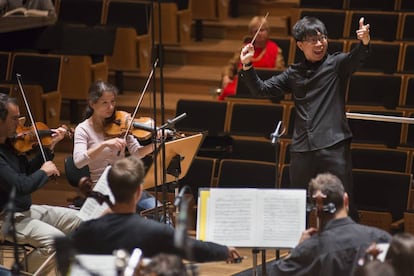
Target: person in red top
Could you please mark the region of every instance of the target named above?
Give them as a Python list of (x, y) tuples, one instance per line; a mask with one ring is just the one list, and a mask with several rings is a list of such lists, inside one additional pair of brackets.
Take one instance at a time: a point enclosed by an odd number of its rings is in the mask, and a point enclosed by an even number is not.
[[(252, 60), (253, 64), (256, 68), (268, 68), (283, 69), (285, 66), (285, 62), (282, 53), (282, 49), (273, 41), (269, 39), (270, 27), (265, 17), (261, 16), (254, 16), (251, 20), (248, 26), (249, 32), (249, 38), (244, 40), (244, 44), (243, 46), (251, 42), (251, 40), (259, 29), (260, 28), (260, 30), (254, 42), (255, 50)], [(219, 100), (224, 100), (227, 96), (235, 94), (237, 85), (238, 73), (242, 66), (240, 59), (240, 52), (236, 52), (235, 54), (228, 64), (223, 70), (222, 77), (222, 91), (219, 96)], [(259, 27), (263, 24), (261, 28)]]

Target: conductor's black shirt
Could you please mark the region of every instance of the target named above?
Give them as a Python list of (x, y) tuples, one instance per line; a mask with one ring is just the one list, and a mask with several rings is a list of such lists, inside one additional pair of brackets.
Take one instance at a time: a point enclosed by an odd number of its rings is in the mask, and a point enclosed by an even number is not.
[(349, 78), (357, 69), (369, 54), (371, 48), (361, 43), (349, 53), (341, 53), (327, 54), (321, 61), (313, 63), (305, 61), (290, 65), (285, 71), (264, 81), (260, 79), (253, 68), (241, 72), (241, 78), (249, 88), (252, 94), (259, 96), (277, 96), (286, 93), (291, 93), (295, 106), (295, 118), (292, 139), (291, 152), (303, 152), (312, 151), (329, 147), (341, 141), (351, 138), (352, 134), (345, 113), (345, 94)]

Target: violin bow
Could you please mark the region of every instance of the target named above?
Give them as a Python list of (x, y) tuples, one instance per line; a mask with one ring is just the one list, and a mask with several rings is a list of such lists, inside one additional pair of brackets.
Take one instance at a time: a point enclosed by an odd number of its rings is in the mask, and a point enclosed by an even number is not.
[(258, 30), (256, 32), (251, 42), (249, 43), (253, 44), (257, 36), (261, 29), (269, 14), (269, 12), (267, 12), (264, 18), (264, 19), (260, 25)]
[(139, 107), (141, 104), (146, 91), (151, 79), (155, 69), (158, 63), (158, 58), (157, 58), (154, 63), (153, 67), (147, 79), (144, 87), (141, 93), (141, 95), (138, 101), (134, 111), (132, 114), (130, 122), (129, 121), (128, 126), (124, 136), (125, 141), (130, 130), (134, 119), (138, 111)]
[(46, 157), (41, 140), (39, 134), (38, 130), (33, 117), (32, 114), (30, 107), (26, 98), (26, 96), (23, 87), (21, 78), (21, 74), (17, 73), (16, 72), (16, 77), (19, 88), (20, 91), (26, 107), (29, 117), (30, 121), (32, 125), (35, 130), (35, 135), (40, 148), (41, 153), (44, 161), (45, 162), (47, 161)]

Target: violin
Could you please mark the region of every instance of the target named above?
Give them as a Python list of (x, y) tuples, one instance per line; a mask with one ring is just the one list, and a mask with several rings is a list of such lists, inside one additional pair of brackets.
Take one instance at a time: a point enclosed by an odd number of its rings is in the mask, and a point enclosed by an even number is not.
[[(131, 121), (131, 114), (125, 111), (116, 111), (113, 121), (105, 128), (105, 133), (109, 136), (114, 137), (118, 137), (124, 134), (129, 129), (131, 134), (139, 140), (144, 141), (152, 137), (152, 133), (151, 132), (134, 127), (134, 122), (143, 125), (148, 126), (148, 128), (152, 128), (154, 125), (154, 119), (147, 117), (134, 118), (132, 122)], [(128, 127), (131, 124), (131, 128)]]
[[(36, 122), (35, 125), (36, 127), (32, 126), (28, 127), (26, 126), (20, 121), (16, 129), (16, 133), (13, 139), (13, 145), (16, 150), (21, 153), (25, 153), (32, 150), (34, 146), (38, 144), (35, 131), (37, 129), (39, 137), (41, 138), (42, 145), (46, 146), (50, 146), (53, 140), (52, 135), (54, 132), (44, 123), (40, 122)], [(68, 137), (72, 137), (73, 133), (73, 130), (69, 129), (64, 125), (62, 127), (66, 128)]]

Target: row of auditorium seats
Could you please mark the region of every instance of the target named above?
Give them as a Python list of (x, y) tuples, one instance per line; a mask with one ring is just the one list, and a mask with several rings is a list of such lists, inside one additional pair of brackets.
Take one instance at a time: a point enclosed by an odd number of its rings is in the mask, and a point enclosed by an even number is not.
[[(210, 137), (222, 137), (222, 139), (206, 139), (204, 146), (200, 149), (200, 153), (211, 154), (210, 156), (218, 157), (228, 151), (231, 140), (226, 140), (226, 137), (249, 137), (269, 141), (271, 132), (272, 134), (280, 120), (286, 131), (283, 138), (290, 139), (293, 133), (294, 107), (291, 102), (271, 103), (249, 101), (245, 102), (231, 101), (224, 102), (189, 100), (182, 99), (178, 101), (176, 110), (177, 114), (187, 113), (187, 118), (177, 123), (176, 127), (180, 130), (186, 132), (204, 131)], [(387, 110), (383, 108), (365, 106), (361, 105), (360, 107), (352, 106), (347, 107), (350, 126), (353, 132), (353, 143), (361, 145), (386, 148), (411, 148), (414, 140), (414, 127), (412, 123), (414, 116), (413, 111)], [(364, 120), (364, 114), (374, 117), (374, 120)]]
[(300, 0), (299, 7), (306, 8), (315, 8), (346, 9), (353, 9), (366, 10), (399, 11), (414, 11), (414, 3), (410, 0), (379, 0), (375, 1), (367, 0)]
[[(406, 74), (410, 74), (414, 73), (414, 43), (411, 41), (392, 41), (392, 42), (376, 40), (371, 40), (371, 48), (372, 52), (369, 58), (364, 63), (362, 67), (357, 70), (360, 72), (378, 72), (390, 74), (397, 73)], [(287, 64), (295, 63), (303, 59), (303, 53), (297, 49), (295, 41), (292, 37), (271, 37), (272, 41), (276, 42), (281, 49), (285, 60)], [(341, 52), (347, 52), (354, 48), (360, 42), (355, 39), (344, 39), (329, 39), (328, 44), (328, 53)]]
[(371, 27), (371, 35), (373, 39), (378, 40), (390, 41), (399, 40), (414, 40), (414, 33), (411, 27), (414, 19), (414, 13), (412, 12), (375, 11), (369, 10), (345, 10), (305, 8), (299, 10), (299, 14), (300, 18), (307, 16), (313, 16), (322, 20), (326, 25), (329, 37), (335, 39), (345, 38), (350, 39), (355, 38), (355, 31), (358, 27), (358, 22), (361, 17), (365, 17), (365, 23), (369, 23)]
[[(23, 82), (23, 87), (26, 91), (28, 103), (36, 119), (44, 122), (50, 127), (56, 127), (60, 125), (61, 106), (62, 98), (72, 101), (72, 119), (75, 120), (80, 111), (76, 100), (81, 99), (86, 101), (90, 84), (99, 79), (104, 80), (108, 80), (108, 67), (106, 62), (93, 63), (90, 56), (70, 55), (46, 54), (15, 52), (0, 52), (0, 70), (2, 73), (0, 81), (0, 85), (3, 93), (8, 93), (18, 98), (21, 104), (20, 106), (25, 106), (18, 88), (16, 80), (16, 74), (20, 74)], [(22, 115), (27, 114), (26, 110), (22, 108), (21, 111)]]

